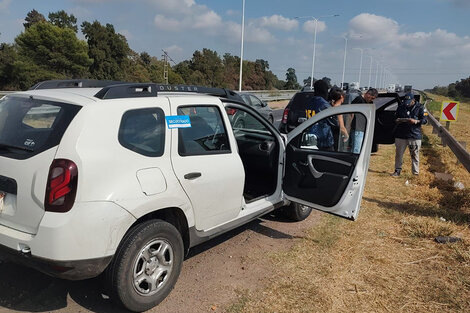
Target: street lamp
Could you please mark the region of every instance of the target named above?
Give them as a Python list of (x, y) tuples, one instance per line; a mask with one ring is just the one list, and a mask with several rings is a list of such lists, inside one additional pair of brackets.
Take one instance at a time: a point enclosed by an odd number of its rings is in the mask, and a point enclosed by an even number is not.
[(335, 17), (339, 16), (339, 14), (335, 14), (333, 15), (321, 16), (317, 18), (317, 17), (310, 16), (294, 17), (297, 19), (304, 19), (302, 18), (313, 19), (314, 21), (314, 37), (313, 46), (312, 65), (311, 78), (310, 87), (313, 88), (313, 78), (315, 62), (316, 39), (317, 27), (318, 22), (318, 18)]
[(371, 82), (372, 66), (372, 56), (368, 56), (370, 57), (370, 62), (369, 75), (369, 79), (367, 88), (369, 89), (371, 86)]
[(242, 3), (242, 23), (241, 40), (241, 44), (240, 63), (239, 84), (239, 91), (241, 91), (242, 87), (242, 73), (243, 57), (243, 53), (244, 35), (244, 26), (245, 8), (245, 0), (243, 0)]
[(359, 89), (361, 86), (361, 81), (362, 67), (363, 51), (363, 49), (361, 48), (356, 48), (358, 47), (354, 48), (355, 49), (360, 50), (361, 52), (360, 62), (359, 73), (359, 77), (358, 81), (359, 85)]
[(346, 62), (347, 46), (347, 38), (348, 37), (344, 36), (345, 43), (344, 52), (343, 64), (343, 68), (341, 84), (341, 89), (344, 89), (344, 85), (345, 69)]
[(379, 62), (377, 61), (376, 60), (377, 64), (375, 78), (375, 88), (378, 88), (378, 84), (377, 86), (378, 80), (379, 66)]

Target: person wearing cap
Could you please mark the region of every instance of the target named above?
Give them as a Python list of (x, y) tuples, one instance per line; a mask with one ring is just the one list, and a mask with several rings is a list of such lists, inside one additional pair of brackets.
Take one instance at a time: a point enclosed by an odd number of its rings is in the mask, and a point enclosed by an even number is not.
[(427, 124), (426, 114), (425, 114), (423, 105), (415, 101), (414, 94), (412, 93), (407, 93), (404, 98), (403, 104), (398, 106), (395, 116), (396, 116), (395, 143), (396, 148), (395, 163), (395, 170), (392, 176), (400, 176), (402, 169), (404, 151), (408, 148), (409, 149), (412, 161), (412, 172), (415, 176), (419, 174), (419, 151), (421, 147), (421, 142), (422, 136), (421, 125)]

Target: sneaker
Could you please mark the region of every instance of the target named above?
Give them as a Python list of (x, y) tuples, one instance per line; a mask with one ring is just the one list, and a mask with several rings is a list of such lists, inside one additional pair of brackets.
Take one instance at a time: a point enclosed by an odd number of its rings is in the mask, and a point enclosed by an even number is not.
[(413, 175), (418, 176), (420, 174), (417, 172), (413, 172)]
[(395, 170), (395, 172), (391, 174), (391, 176), (396, 177), (400, 176), (400, 170)]

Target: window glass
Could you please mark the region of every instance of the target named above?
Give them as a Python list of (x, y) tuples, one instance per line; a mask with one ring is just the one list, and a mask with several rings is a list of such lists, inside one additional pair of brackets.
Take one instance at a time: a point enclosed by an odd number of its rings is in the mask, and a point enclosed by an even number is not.
[(128, 111), (122, 117), (118, 138), (122, 146), (137, 153), (147, 156), (156, 157), (163, 155), (164, 150), (165, 132), (165, 127), (164, 112), (159, 108), (149, 108), (147, 109), (140, 109)]
[(243, 130), (260, 131), (264, 133), (270, 133), (270, 132), (265, 125), (252, 115), (246, 111), (234, 108), (226, 108), (226, 111), (229, 117), (232, 127), (235, 131), (238, 130)]
[(225, 126), (222, 120), (221, 114), (218, 108), (214, 106), (185, 106), (177, 109), (178, 115), (189, 115), (191, 124), (191, 127), (178, 129), (178, 153), (182, 156), (231, 153), (229, 142)]
[(356, 113), (352, 114), (346, 114), (338, 115), (326, 118), (319, 121), (308, 128), (301, 134), (300, 147), (306, 149), (310, 149), (341, 152), (359, 154), (362, 148), (366, 126), (366, 118), (361, 113)]
[(18, 159), (25, 159), (58, 145), (65, 131), (70, 123), (81, 107), (63, 103), (11, 96), (0, 99), (0, 155)]
[(253, 106), (257, 106), (261, 107), (262, 105), (261, 101), (257, 98), (251, 95), (250, 94), (250, 98)]

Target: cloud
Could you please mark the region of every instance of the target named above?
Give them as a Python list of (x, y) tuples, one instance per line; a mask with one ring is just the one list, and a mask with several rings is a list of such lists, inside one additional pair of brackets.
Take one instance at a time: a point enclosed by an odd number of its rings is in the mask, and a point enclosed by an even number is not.
[(361, 37), (361, 39), (366, 41), (381, 42), (387, 42), (396, 38), (400, 28), (397, 22), (389, 18), (372, 14), (367, 13), (363, 13), (353, 18), (349, 23), (350, 30), (348, 35), (352, 38), (357, 38)]
[(181, 54), (184, 50), (183, 48), (177, 45), (173, 45), (168, 47), (167, 47), (164, 49), (167, 53), (172, 54)]
[[(315, 31), (315, 21), (313, 20), (309, 20), (303, 24), (303, 29), (305, 32), (312, 33), (312, 35)], [(325, 22), (321, 21), (318, 21), (316, 26), (317, 28), (317, 33), (319, 33), (325, 31), (327, 27), (326, 26)]]
[(269, 17), (262, 17), (259, 22), (260, 26), (283, 30), (285, 31), (289, 31), (297, 28), (298, 26), (298, 21), (293, 19), (286, 18), (280, 15), (273, 15)]
[(154, 23), (157, 28), (159, 29), (176, 32), (180, 31), (183, 27), (182, 23), (179, 20), (171, 18), (168, 18), (162, 15), (158, 14), (157, 14), (154, 19)]

